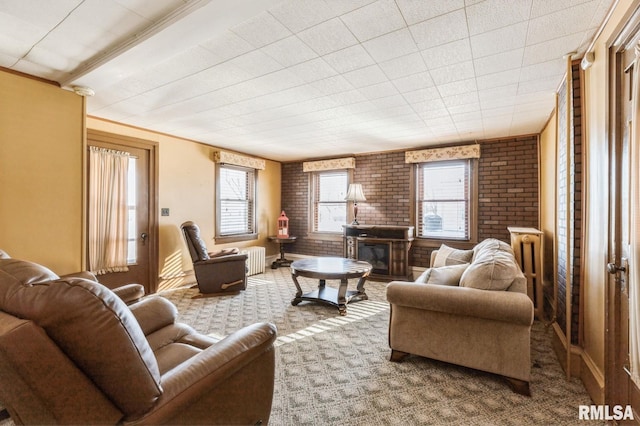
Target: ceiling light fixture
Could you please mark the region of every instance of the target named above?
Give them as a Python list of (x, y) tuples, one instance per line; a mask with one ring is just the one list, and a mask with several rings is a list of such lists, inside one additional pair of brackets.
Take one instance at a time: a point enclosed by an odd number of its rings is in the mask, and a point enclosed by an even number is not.
[(95, 95), (95, 91), (91, 88), (86, 86), (72, 86), (73, 91), (77, 94), (84, 97), (89, 96), (93, 96)]

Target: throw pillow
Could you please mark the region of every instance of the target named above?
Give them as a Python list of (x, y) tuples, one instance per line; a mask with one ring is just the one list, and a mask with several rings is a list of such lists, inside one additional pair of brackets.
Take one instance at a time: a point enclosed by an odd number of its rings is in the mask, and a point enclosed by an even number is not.
[(500, 291), (508, 289), (520, 272), (519, 267), (516, 262), (509, 244), (495, 240), (483, 243), (480, 250), (477, 250), (473, 263), (469, 266), (463, 274), (460, 281), (460, 286), (488, 290), (496, 290)]
[(472, 259), (474, 252), (473, 250), (462, 250), (453, 248), (446, 245), (442, 244), (438, 251), (434, 260), (432, 267), (438, 267), (461, 264), (470, 263)]
[(433, 268), (428, 268), (414, 281), (417, 283), (426, 283), (430, 276), (432, 269)]
[(468, 267), (469, 263), (464, 264), (444, 266), (436, 268), (431, 268), (431, 272), (426, 281), (427, 284), (454, 286), (458, 286), (463, 274)]

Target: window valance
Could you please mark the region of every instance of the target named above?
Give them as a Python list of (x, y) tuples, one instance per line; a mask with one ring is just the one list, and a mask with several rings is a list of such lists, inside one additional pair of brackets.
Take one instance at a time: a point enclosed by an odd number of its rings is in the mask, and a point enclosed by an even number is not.
[(440, 161), (461, 159), (474, 158), (480, 158), (480, 144), (474, 144), (472, 145), (454, 146), (448, 147), (409, 151), (405, 152), (405, 163), (418, 163)]
[(213, 155), (215, 163), (222, 163), (236, 165), (261, 170), (265, 170), (265, 160), (225, 151), (216, 151)]
[(306, 162), (303, 163), (303, 171), (306, 172), (343, 169), (350, 169), (355, 168), (355, 157), (347, 157), (341, 158)]

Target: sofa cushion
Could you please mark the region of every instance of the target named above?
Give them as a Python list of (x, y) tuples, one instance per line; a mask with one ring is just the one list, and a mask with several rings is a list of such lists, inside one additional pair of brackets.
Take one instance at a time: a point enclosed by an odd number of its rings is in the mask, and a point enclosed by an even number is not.
[(461, 264), (470, 263), (474, 254), (474, 250), (462, 250), (453, 248), (446, 245), (442, 244), (437, 253), (432, 267), (438, 267)]
[(488, 290), (507, 290), (513, 282), (515, 278), (519, 275), (520, 271), (512, 251), (509, 245), (501, 241), (494, 239), (487, 239), (474, 248), (473, 262), (469, 266), (462, 275), (460, 282), (460, 286)]
[(59, 279), (60, 277), (49, 269), (39, 264), (8, 257), (6, 258), (0, 258), (0, 270), (1, 270), (14, 277), (24, 285), (33, 285)]

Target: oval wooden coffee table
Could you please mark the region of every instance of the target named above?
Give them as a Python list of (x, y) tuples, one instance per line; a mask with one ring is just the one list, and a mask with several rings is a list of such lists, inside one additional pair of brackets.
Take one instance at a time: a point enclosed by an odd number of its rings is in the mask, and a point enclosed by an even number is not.
[[(346, 306), (348, 302), (368, 299), (364, 289), (364, 284), (372, 269), (372, 265), (367, 262), (337, 257), (319, 257), (294, 261), (290, 266), (292, 277), (297, 290), (296, 295), (291, 303), (295, 306), (304, 301), (308, 301), (324, 303), (338, 308), (340, 315), (346, 315)], [(318, 289), (304, 294), (297, 279), (298, 276), (319, 279)], [(356, 289), (347, 291), (348, 279), (359, 278)], [(340, 280), (340, 286), (336, 288), (326, 286), (326, 280)]]

